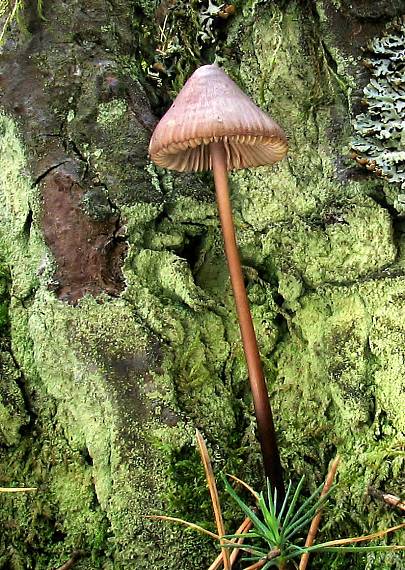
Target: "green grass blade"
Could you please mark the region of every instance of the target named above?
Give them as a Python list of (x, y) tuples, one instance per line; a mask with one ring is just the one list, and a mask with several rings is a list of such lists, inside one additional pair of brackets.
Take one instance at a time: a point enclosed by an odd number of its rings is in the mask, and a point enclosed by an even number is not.
[(37, 0), (37, 7), (38, 15), (39, 15), (41, 19), (45, 20), (45, 18), (43, 12), (43, 0)]

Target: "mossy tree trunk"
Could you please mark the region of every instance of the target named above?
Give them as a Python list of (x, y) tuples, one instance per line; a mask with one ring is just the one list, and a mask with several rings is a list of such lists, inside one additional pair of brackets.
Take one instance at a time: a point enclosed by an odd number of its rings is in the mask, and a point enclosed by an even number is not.
[[(320, 483), (335, 452), (342, 454), (339, 486), (322, 537), (333, 538), (371, 531), (399, 522), (397, 513), (369, 495), (368, 487), (400, 494), (404, 481), (404, 456), (405, 268), (401, 191), (403, 155), (382, 159), (364, 131), (382, 133), (377, 144), (395, 154), (399, 128), (388, 129), (380, 101), (395, 101), (393, 60), (404, 51), (403, 2), (321, 1), (237, 2), (227, 20), (213, 2), (89, 1), (43, 1), (43, 14), (29, 6), (24, 13), (27, 31), (12, 28), (0, 57), (0, 247), (0, 486), (38, 486), (36, 494), (1, 495), (0, 569), (57, 568), (74, 556), (75, 568), (204, 569), (215, 553), (209, 541), (177, 527), (146, 520), (143, 515), (162, 512), (213, 525), (208, 496), (193, 438), (197, 426), (208, 440), (216, 471), (232, 472), (256, 486), (261, 485), (261, 467), (252, 408), (210, 176), (169, 175), (147, 163), (147, 144), (157, 116), (196, 64), (212, 62), (214, 56), (263, 109), (269, 110), (290, 137), (290, 157), (274, 169), (262, 168), (230, 175), (237, 228), (249, 295), (273, 405), (286, 479), (307, 475), (308, 490)], [(402, 569), (401, 557), (393, 555), (320, 558), (313, 568)], [(361, 103), (375, 64), (362, 65), (359, 60), (368, 41), (390, 35), (369, 57), (381, 67), (374, 79), (373, 111), (367, 119)], [(225, 514), (229, 532), (241, 521), (227, 500)]]

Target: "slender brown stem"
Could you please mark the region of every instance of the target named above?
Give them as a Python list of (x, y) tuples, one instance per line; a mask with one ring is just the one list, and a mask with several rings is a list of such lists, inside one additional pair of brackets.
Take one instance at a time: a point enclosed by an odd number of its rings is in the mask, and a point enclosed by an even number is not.
[(247, 296), (244, 281), (236, 240), (228, 184), (225, 149), (222, 142), (210, 144), (218, 208), (221, 222), (224, 244), (240, 327), (242, 339), (248, 370), (258, 429), (258, 434), (262, 452), (265, 474), (269, 479), (272, 486), (277, 488), (280, 497), (284, 495), (284, 488), (282, 476), (282, 471), (267, 388), (263, 372)]

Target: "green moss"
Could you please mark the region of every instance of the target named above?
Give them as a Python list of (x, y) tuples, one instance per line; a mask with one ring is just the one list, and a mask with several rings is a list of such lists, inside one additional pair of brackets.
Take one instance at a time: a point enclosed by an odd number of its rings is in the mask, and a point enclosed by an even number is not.
[(8, 297), (9, 277), (8, 273), (5, 268), (3, 268), (0, 260), (0, 334), (5, 330), (8, 323)]
[[(116, 62), (101, 70), (84, 65), (85, 82), (74, 100), (65, 131), (88, 162), (95, 181), (81, 206), (99, 220), (114, 210), (120, 218), (129, 247), (124, 269), (126, 288), (119, 299), (85, 297), (75, 308), (63, 304), (48, 289), (53, 266), (40, 234), (40, 202), (25, 173), (26, 159), (14, 125), (2, 115), (0, 166), (2, 241), (12, 277), (10, 324), (14, 355), (24, 375), (23, 384), (37, 421), (0, 460), (2, 469), (13, 474), (8, 483), (43, 485), (43, 494), (21, 498), (13, 519), (18, 530), (7, 533), (14, 541), (5, 563), (17, 568), (37, 560), (45, 567), (60, 565), (75, 547), (87, 551), (82, 567), (195, 569), (207, 567), (214, 551), (206, 540), (177, 527), (144, 520), (145, 514), (166, 512), (212, 525), (212, 517), (193, 440), (195, 425), (206, 435), (216, 470), (233, 471), (256, 486), (260, 477), (260, 464), (247, 379), (210, 178), (163, 173), (146, 162), (148, 133), (130, 107), (123, 104), (125, 93), (135, 91), (133, 82), (117, 84), (117, 97), (100, 105), (99, 90), (107, 72), (121, 82), (123, 71)], [(349, 132), (335, 120), (347, 115), (349, 89), (343, 89), (344, 60), (339, 63), (338, 78), (320, 45), (318, 28), (297, 2), (281, 8), (277, 3), (245, 2), (229, 26), (223, 54), (224, 63), (247, 91), (285, 127), (290, 139), (290, 157), (277, 167), (233, 173), (231, 179), (237, 229), (250, 300), (274, 407), (286, 476), (297, 478), (305, 472), (311, 488), (323, 478), (328, 461), (338, 448), (343, 457), (339, 491), (324, 530), (324, 537), (346, 536), (395, 523), (395, 514), (367, 501), (367, 483), (399, 493), (401, 485), (403, 420), (398, 412), (403, 379), (402, 278), (389, 279), (389, 270), (401, 271), (403, 246), (399, 248), (388, 212), (367, 196), (372, 185), (346, 180), (342, 156)], [(401, 568), (398, 554), (391, 557), (320, 560), (317, 567)], [(188, 54), (176, 76), (180, 83), (193, 58)], [(7, 420), (14, 443), (21, 428)], [(140, 98), (131, 102), (150, 117)], [(31, 525), (34, 533), (28, 547), (24, 541)], [(33, 210), (33, 226), (27, 231), (30, 206)], [(227, 504), (228, 522), (235, 514)]]
[(28, 415), (25, 410), (24, 401), (19, 387), (17, 382), (20, 378), (20, 374), (9, 352), (5, 350), (1, 350), (1, 343), (0, 346), (0, 375), (1, 379), (0, 388), (0, 441), (6, 445), (13, 445), (17, 444), (20, 438), (20, 431), (22, 427), (28, 423)]
[(82, 550), (84, 555), (81, 568), (101, 568), (101, 561), (109, 558), (108, 533), (108, 521), (97, 503), (92, 481), (92, 468), (86, 464), (81, 450), (73, 451), (68, 443), (62, 430), (56, 425), (48, 401), (48, 408), (43, 408), (40, 419), (35, 423), (35, 430), (29, 437), (25, 436), (18, 445), (8, 452), (0, 454), (0, 463), (2, 467), (2, 484), (6, 486), (35, 486), (39, 490), (22, 495), (1, 494), (0, 520), (4, 531), (1, 538), (2, 567), (16, 569), (29, 567), (34, 564), (37, 569), (45, 570), (50, 566), (58, 567), (68, 560), (74, 550)]
[[(323, 462), (337, 449), (343, 458), (336, 501), (327, 526), (328, 536), (349, 536), (359, 532), (359, 528), (382, 528), (395, 524), (395, 512), (382, 513), (370, 500), (367, 491), (369, 485), (399, 493), (404, 484), (403, 475), (405, 457), (402, 451), (404, 424), (402, 414), (397, 411), (403, 390), (404, 356), (400, 339), (403, 335), (401, 315), (404, 309), (404, 278), (393, 279), (385, 278), (345, 287), (328, 287), (306, 297), (292, 320), (289, 334), (278, 348), (277, 370), (280, 389), (276, 397), (282, 438), (281, 443), (286, 462), (293, 464), (295, 471), (315, 474), (305, 458), (312, 458), (317, 465)], [(380, 562), (384, 568), (395, 567), (394, 558), (390, 557), (392, 566), (382, 557)], [(399, 535), (394, 541), (401, 543)]]
[(220, 41), (224, 14), (223, 12), (224, 4), (215, 0), (210, 0), (206, 2), (178, 0), (175, 5), (168, 3), (160, 4), (157, 8), (152, 20), (146, 20), (140, 27), (139, 22), (134, 22), (135, 32), (138, 44), (140, 66), (149, 84), (153, 86), (153, 97), (158, 98), (166, 104), (170, 97), (174, 97), (178, 92), (194, 69), (199, 66), (204, 59), (213, 59), (215, 55), (215, 48)]

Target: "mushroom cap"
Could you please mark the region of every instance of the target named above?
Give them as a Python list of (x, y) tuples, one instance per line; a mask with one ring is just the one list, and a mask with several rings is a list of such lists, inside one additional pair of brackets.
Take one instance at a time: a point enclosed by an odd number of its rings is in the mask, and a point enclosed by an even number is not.
[(256, 106), (251, 100), (217, 65), (213, 64), (200, 67), (190, 77), (169, 109), (158, 124), (152, 136), (149, 147), (149, 153), (152, 160), (159, 166), (178, 171), (200, 171), (213, 169), (209, 148), (211, 142), (223, 141), (226, 150), (228, 170), (271, 164), (280, 160), (286, 155), (288, 147), (286, 136), (281, 128), (265, 113)]

